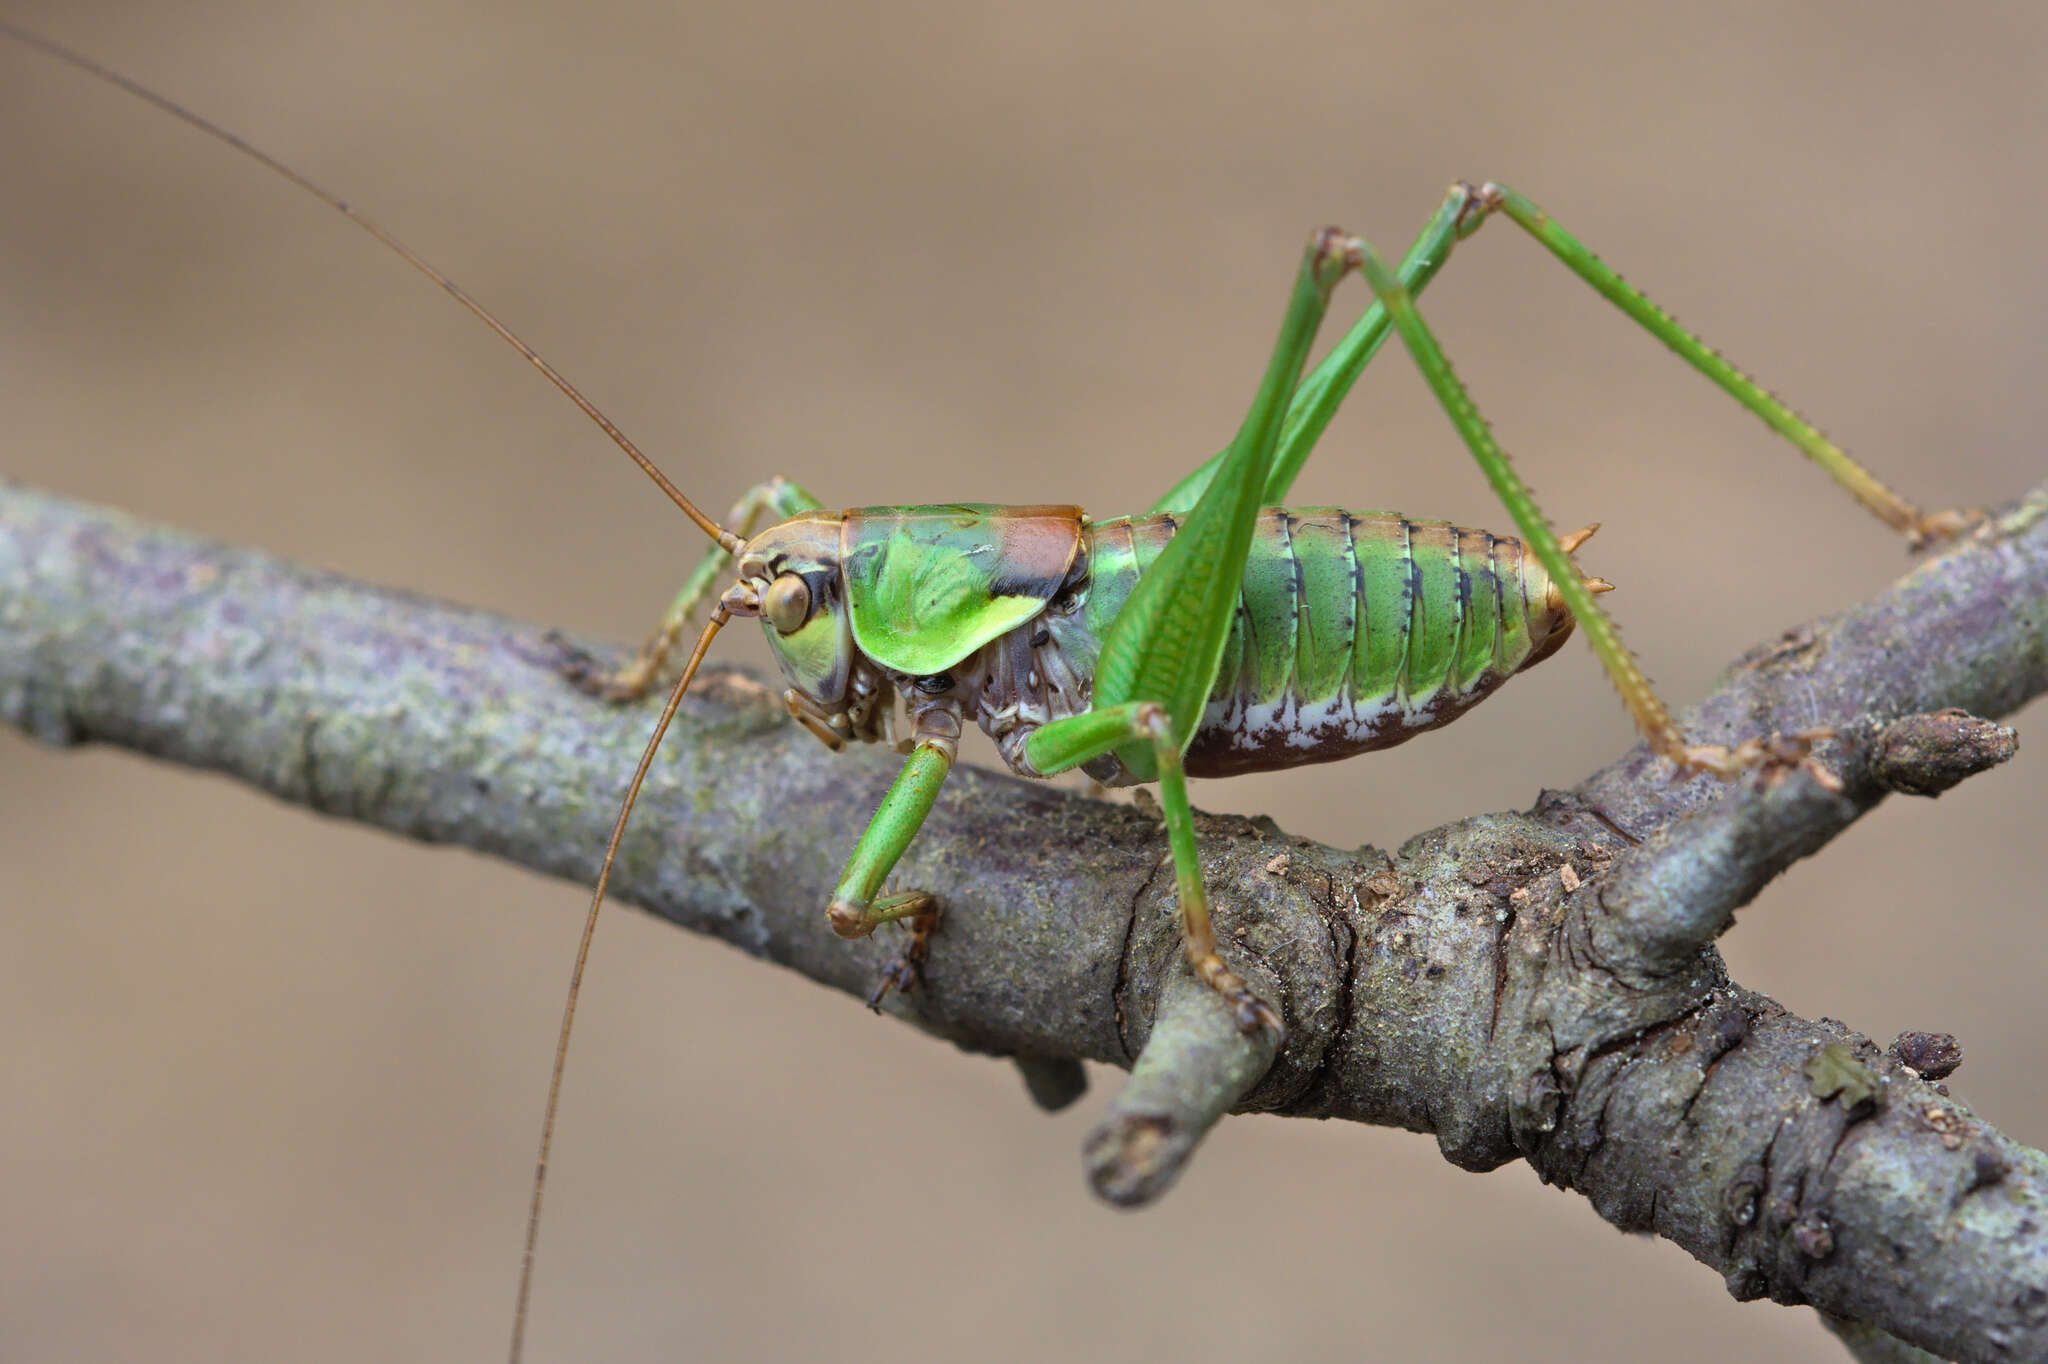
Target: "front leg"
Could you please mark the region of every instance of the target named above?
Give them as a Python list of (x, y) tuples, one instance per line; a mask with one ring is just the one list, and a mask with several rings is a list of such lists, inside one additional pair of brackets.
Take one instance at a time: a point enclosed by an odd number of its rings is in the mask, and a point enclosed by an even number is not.
[(960, 730), (960, 717), (949, 704), (927, 705), (913, 717), (915, 728), (908, 761), (879, 806), (850, 857), (826, 914), (834, 933), (849, 939), (870, 936), (881, 923), (909, 919), (912, 934), (902, 954), (889, 965), (868, 1004), (876, 1008), (891, 987), (909, 991), (916, 983), (938, 920), (938, 902), (932, 894), (919, 890), (881, 895), (886, 879), (923, 824), (954, 761)]

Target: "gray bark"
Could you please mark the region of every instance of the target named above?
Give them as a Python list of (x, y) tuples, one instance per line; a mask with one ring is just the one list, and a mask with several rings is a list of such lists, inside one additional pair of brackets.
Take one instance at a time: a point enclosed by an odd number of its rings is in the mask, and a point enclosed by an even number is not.
[[(1026, 1058), (1034, 1092), (1050, 1103), (1071, 1097), (1074, 1057), (1143, 1065), (1090, 1144), (1090, 1173), (1105, 1196), (1138, 1202), (1164, 1189), (1208, 1124), (1226, 1107), (1377, 1123), (1434, 1133), (1448, 1160), (1475, 1170), (1521, 1158), (1621, 1227), (1666, 1236), (1721, 1273), (1736, 1296), (1803, 1302), (1957, 1360), (2048, 1359), (2048, 1158), (1994, 1131), (1942, 1087), (1944, 1047), (1917, 1034), (1885, 1049), (1831, 1021), (1810, 1022), (1729, 981), (1711, 942), (1766, 880), (1833, 837), (1890, 791), (1934, 791), (2009, 754), (2011, 734), (1948, 707), (1995, 718), (2048, 686), (2048, 489), (2042, 489), (1864, 605), (1753, 650), (1686, 724), (1694, 741), (1719, 742), (1828, 723), (1843, 737), (1816, 750), (1833, 783), (1804, 768), (1674, 784), (1641, 747), (1526, 812), (1475, 816), (1414, 837), (1396, 853), (1334, 850), (1240, 818), (1204, 820), (1204, 851), (1226, 954), (1287, 1018), (1284, 1047), (1217, 1031), (1205, 994), (1184, 989), (1163, 833), (1147, 812), (971, 769), (957, 771), (898, 875), (945, 892), (942, 952), (924, 987), (890, 1010), (971, 1050)], [(559, 648), (542, 629), (344, 580), (0, 482), (0, 717), (51, 744), (109, 743), (239, 777), (290, 801), (427, 841), (459, 843), (582, 883), (590, 880), (646, 724), (588, 702), (558, 678)], [(754, 677), (707, 670), (650, 779), (613, 880), (618, 897), (852, 994), (865, 995), (891, 946), (835, 940), (821, 916), (836, 869), (817, 856), (867, 819), (895, 766), (886, 753), (827, 758)]]

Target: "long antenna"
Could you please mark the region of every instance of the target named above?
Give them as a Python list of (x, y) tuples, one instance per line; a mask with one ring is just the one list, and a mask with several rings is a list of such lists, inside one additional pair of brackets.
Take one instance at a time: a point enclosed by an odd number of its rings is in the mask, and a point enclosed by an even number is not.
[(531, 1196), (509, 1357), (511, 1364), (518, 1364), (522, 1356), (548, 1162), (573, 1021), (585, 967), (610, 875), (632, 810), (666, 732), (715, 635), (731, 616), (728, 606), (722, 601), (708, 620), (677, 683), (672, 690), (642, 756), (614, 823), (593, 892), (571, 976), (553, 1065)]
[[(318, 184), (229, 131), (131, 79), (45, 37), (0, 18), (0, 33), (130, 94), (245, 155), (339, 212), (436, 284), (520, 354), (597, 425), (714, 541), (729, 552), (738, 552), (745, 542), (700, 511), (606, 415), (531, 347), (451, 279), (379, 225)], [(646, 746), (613, 825), (578, 946), (559, 1031), (534, 1176), (510, 1349), (511, 1364), (519, 1364), (522, 1354), (548, 1163), (574, 1016), (600, 910), (628, 820), (666, 732), (716, 633), (730, 619), (731, 609), (722, 601), (706, 624)]]
[(347, 204), (344, 200), (233, 133), (152, 90), (82, 54), (1, 18), (0, 33), (130, 94), (254, 160), (343, 215), (435, 283), (519, 353), (601, 429), (712, 539), (729, 551), (737, 551), (744, 542), (703, 513), (598, 407), (530, 346), (450, 278), (385, 229)]

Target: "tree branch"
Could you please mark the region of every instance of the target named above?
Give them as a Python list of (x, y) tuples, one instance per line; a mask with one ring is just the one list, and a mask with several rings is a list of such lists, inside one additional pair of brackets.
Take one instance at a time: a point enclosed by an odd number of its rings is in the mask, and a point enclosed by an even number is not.
[[(2009, 753), (2009, 733), (1939, 709), (2002, 715), (2048, 686), (2048, 488), (1862, 606), (1751, 652), (1687, 723), (1694, 740), (1717, 743), (1829, 724), (1844, 737), (1818, 751), (1840, 791), (1804, 771), (1754, 776), (1731, 792), (1703, 779), (1674, 785), (1641, 748), (1526, 813), (1476, 816), (1415, 837), (1396, 854), (1337, 851), (1244, 819), (1206, 819), (1203, 845), (1226, 952), (1287, 1015), (1288, 1042), (1268, 1063), (1253, 1043), (1218, 1034), (1183, 982), (1161, 829), (1145, 812), (966, 768), (957, 772), (899, 874), (945, 893), (947, 914), (926, 987), (892, 1009), (971, 1050), (1022, 1056), (1042, 1101), (1072, 1097), (1073, 1057), (1132, 1064), (1156, 1029), (1160, 1042), (1089, 1147), (1098, 1189), (1141, 1200), (1160, 1190), (1223, 1108), (1354, 1119), (1435, 1133), (1447, 1159), (1474, 1170), (1526, 1158), (1545, 1179), (1580, 1190), (1615, 1225), (1665, 1235), (1723, 1273), (1736, 1296), (1806, 1302), (1960, 1360), (2048, 1357), (2048, 1159), (1984, 1125), (1924, 1072), (1925, 1041), (1886, 1053), (1834, 1022), (1809, 1022), (1728, 981), (1711, 941), (1764, 881), (1830, 839), (1890, 790), (1936, 789)], [(647, 719), (592, 706), (556, 677), (557, 648), (539, 628), (373, 588), (0, 483), (0, 717), (55, 745), (103, 741), (242, 778), (288, 800), (431, 842), (455, 842), (588, 883)], [(620, 897), (845, 991), (864, 995), (890, 945), (841, 943), (822, 923), (837, 849), (867, 817), (892, 774), (887, 754), (828, 757), (784, 718), (775, 694), (742, 672), (708, 672), (651, 777), (613, 879)]]

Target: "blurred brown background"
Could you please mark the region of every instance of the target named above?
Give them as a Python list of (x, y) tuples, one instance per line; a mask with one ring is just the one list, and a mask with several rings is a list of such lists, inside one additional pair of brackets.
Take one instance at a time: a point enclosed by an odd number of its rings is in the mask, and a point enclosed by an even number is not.
[[(1258, 374), (1304, 230), (1336, 220), (1397, 251), (1455, 176), (1512, 179), (1674, 310), (1929, 504), (2001, 499), (2041, 476), (2046, 9), (2016, 5), (988, 5), (64, 4), (7, 9), (222, 121), (369, 209), (503, 313), (711, 505), (780, 470), (832, 500), (1080, 500), (1102, 514), (1136, 510), (1227, 437)], [(601, 932), (569, 1081), (532, 1330), (535, 1359), (1374, 1358), (1836, 1358), (1809, 1312), (1731, 1303), (1715, 1277), (1670, 1246), (1622, 1236), (1518, 1166), (1481, 1178), (1449, 1169), (1425, 1136), (1273, 1120), (1228, 1123), (1163, 1208), (1118, 1216), (1085, 1195), (1075, 1149), (1099, 1099), (1047, 1120), (1004, 1066), (963, 1056), (729, 951), (619, 912)], [(0, 1359), (480, 1359), (502, 1350), (545, 1072), (583, 892), (288, 810), (230, 785), (110, 752), (50, 753), (0, 734)], [(639, 638), (699, 544), (660, 496), (500, 344), (338, 218), (171, 121), (39, 57), (0, 44), (0, 472), (366, 577), (621, 639)], [(1559, 523), (1605, 522), (1585, 558), (1650, 669), (1682, 704), (1744, 645), (1881, 588), (1904, 564), (1898, 544), (1760, 428), (1498, 223), (1466, 247), (1428, 300), (1453, 355)], [(2048, 767), (2034, 735), (2016, 763), (1935, 803), (1894, 801), (1751, 907), (1726, 947), (1738, 978), (1871, 1033), (1952, 1028), (1969, 1049), (1958, 1091), (2023, 1138), (2048, 1136), (2036, 1041), (2048, 1014), (2037, 855)], [(1382, 842), (1573, 781), (1630, 740), (1592, 658), (1576, 647), (1446, 734), (1334, 769), (1201, 786), (1196, 798), (1340, 843)], [(1390, 353), (1332, 432), (1297, 499), (1506, 523), (1403, 358)]]

